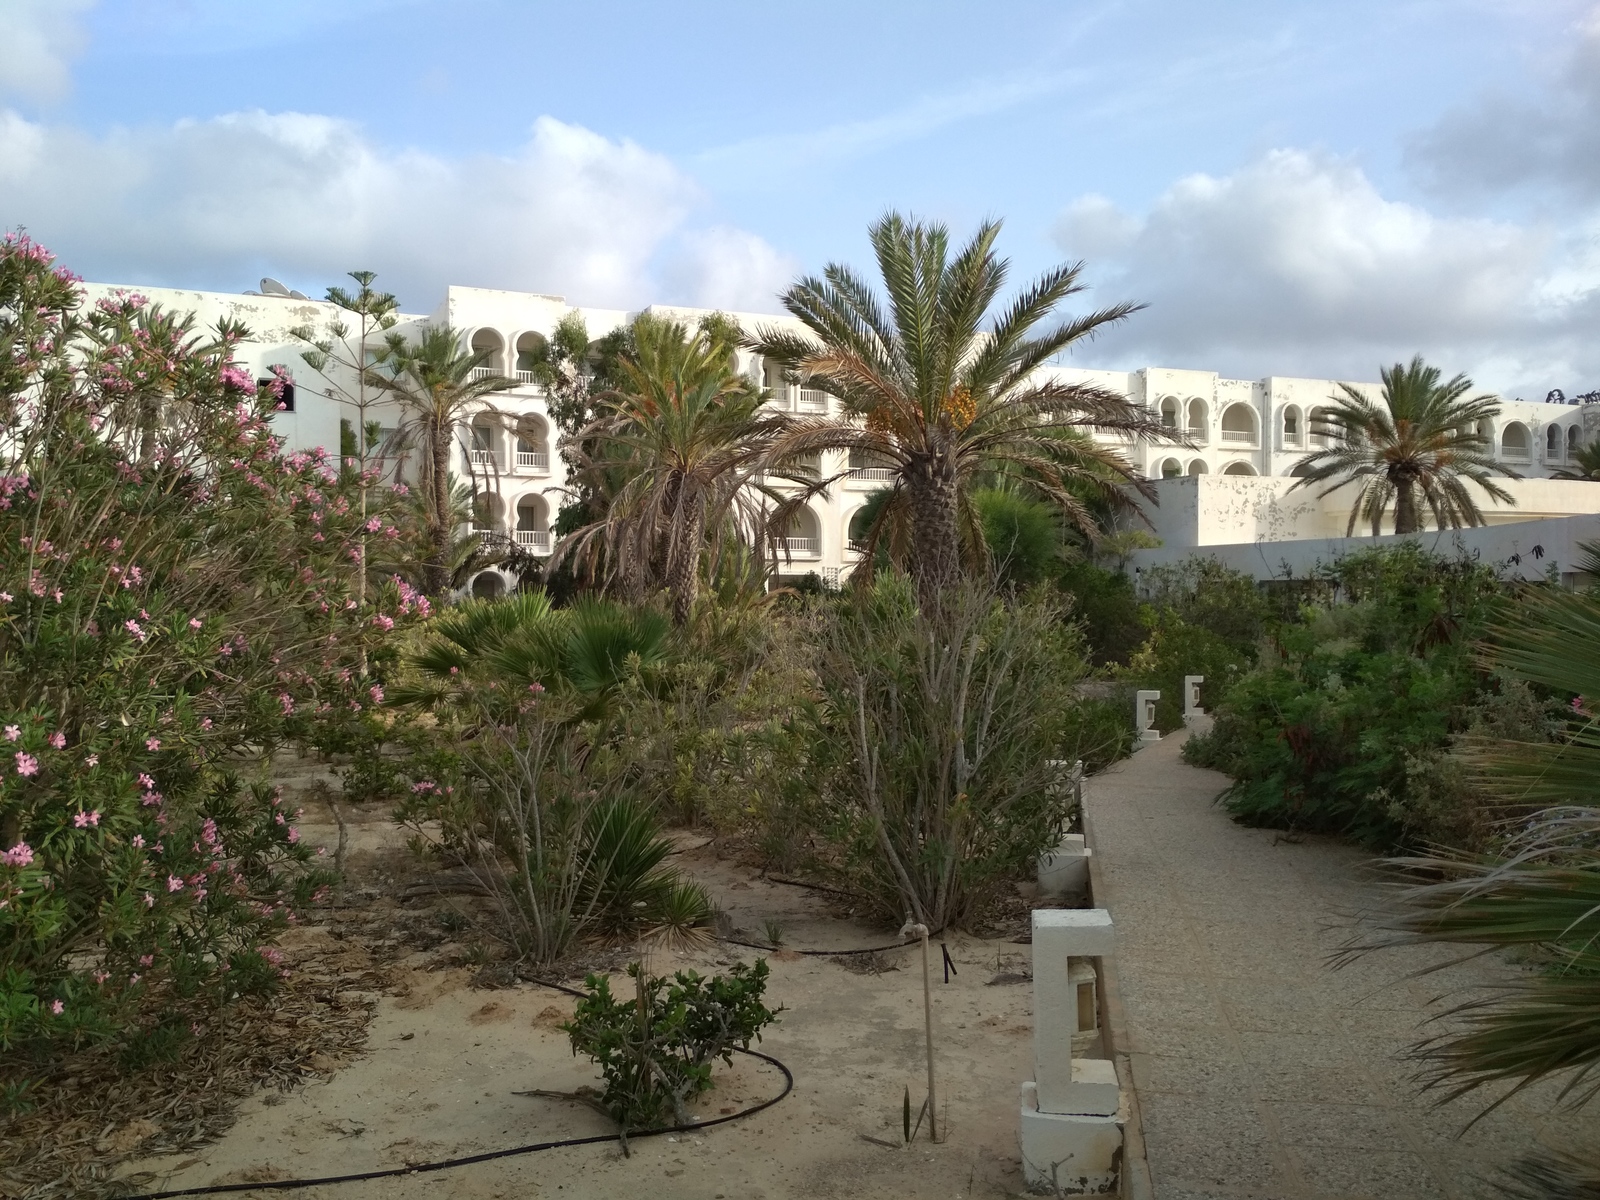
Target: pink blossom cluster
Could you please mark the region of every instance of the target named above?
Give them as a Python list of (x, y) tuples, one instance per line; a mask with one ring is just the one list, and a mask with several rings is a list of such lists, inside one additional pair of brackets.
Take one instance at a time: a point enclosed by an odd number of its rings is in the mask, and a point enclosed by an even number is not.
[(25, 842), (19, 842), (0, 855), (0, 864), (13, 867), (24, 867), (30, 865), (34, 859), (34, 853), (31, 847)]

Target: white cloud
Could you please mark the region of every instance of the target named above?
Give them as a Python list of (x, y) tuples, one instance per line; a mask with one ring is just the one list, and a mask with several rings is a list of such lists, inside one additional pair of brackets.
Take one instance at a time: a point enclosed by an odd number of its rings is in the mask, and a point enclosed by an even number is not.
[(727, 226), (684, 234), (680, 250), (662, 272), (667, 291), (687, 304), (747, 312), (779, 313), (778, 296), (799, 273), (799, 263), (752, 233)]
[(448, 159), (414, 150), (393, 151), (375, 144), (350, 122), (316, 114), (243, 112), (156, 128), (118, 129), (99, 137), (0, 111), (0, 209), (90, 279), (245, 288), (266, 272), (311, 290), (355, 267), (371, 267), (409, 308), (430, 308), (447, 282), (563, 293), (585, 303), (624, 306), (671, 298), (659, 295), (656, 264), (663, 259), (708, 303), (732, 303), (715, 294), (723, 283), (743, 296), (777, 253), (751, 235), (729, 230), (686, 237), (685, 230), (704, 199), (698, 185), (663, 155), (546, 117), (537, 120), (528, 141), (511, 155)]
[(94, 5), (95, 0), (0, 0), (0, 95), (19, 95), (33, 101), (50, 101), (64, 95), (70, 87), (70, 61), (82, 48), (85, 39), (78, 17)]
[(1600, 385), (1600, 348), (1591, 337), (1600, 308), (1600, 262), (1578, 253), (1594, 232), (1580, 227), (1552, 229), (1472, 218), (1443, 217), (1381, 195), (1358, 166), (1295, 150), (1278, 150), (1223, 178), (1199, 174), (1175, 182), (1143, 218), (1119, 212), (1099, 198), (1087, 198), (1066, 209), (1057, 228), (1057, 242), (1069, 256), (1091, 255), (1101, 299), (1141, 299), (1151, 306), (1091, 346), (1084, 359), (1206, 368), (1244, 377), (1279, 375), (1376, 377), (1377, 366), (1421, 352), (1450, 372), (1466, 370), (1482, 385), (1533, 394), (1551, 386)]

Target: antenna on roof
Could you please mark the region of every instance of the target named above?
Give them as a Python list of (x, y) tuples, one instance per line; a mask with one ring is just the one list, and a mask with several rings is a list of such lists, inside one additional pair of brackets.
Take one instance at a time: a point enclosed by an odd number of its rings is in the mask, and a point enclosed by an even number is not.
[(260, 289), (263, 295), (288, 297), (291, 293), (287, 287), (275, 279), (268, 277), (263, 277), (260, 282)]

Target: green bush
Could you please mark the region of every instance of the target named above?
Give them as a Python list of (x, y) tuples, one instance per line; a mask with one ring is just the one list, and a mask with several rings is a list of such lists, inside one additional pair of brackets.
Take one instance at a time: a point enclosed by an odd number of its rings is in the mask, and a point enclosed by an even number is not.
[(1264, 662), (1234, 685), (1214, 708), (1215, 724), (1208, 736), (1191, 739), (1184, 750), (1189, 761), (1226, 771), (1235, 781), (1222, 798), (1229, 811), (1245, 823), (1339, 833), (1375, 848), (1426, 840), (1471, 840), (1485, 825), (1479, 798), (1446, 755), (1456, 737), (1478, 726), (1526, 726), (1540, 707), (1536, 697), (1482, 673), (1474, 661), (1472, 642), (1483, 630), (1502, 587), (1493, 571), (1468, 560), (1437, 558), (1410, 544), (1355, 554), (1334, 568), (1332, 579), (1348, 602), (1308, 609), (1301, 623), (1279, 626)]
[(564, 1025), (575, 1054), (582, 1053), (599, 1063), (604, 1083), (601, 1103), (624, 1131), (658, 1128), (671, 1121), (683, 1127), (690, 1123), (686, 1103), (713, 1087), (712, 1068), (716, 1059), (730, 1065), (733, 1048), (747, 1049), (778, 1016), (762, 1002), (770, 968), (759, 958), (753, 967), (737, 962), (727, 974), (704, 979), (692, 970), (677, 972), (670, 982), (665, 977), (647, 977), (638, 962), (627, 967), (636, 995), (614, 998), (608, 977), (589, 974), (584, 982), (589, 995), (578, 1002), (572, 1020)]
[(1057, 588), (1071, 601), (1068, 618), (1080, 623), (1087, 644), (1086, 649), (1093, 666), (1102, 667), (1113, 664), (1126, 664), (1129, 658), (1146, 640), (1149, 630), (1140, 617), (1140, 603), (1131, 580), (1121, 572), (1108, 570), (1081, 558), (1062, 563), (1056, 574)]
[(822, 701), (807, 712), (819, 807), (838, 871), (878, 917), (897, 922), (909, 914), (936, 930), (971, 916), (1002, 884), (1026, 872), (1059, 835), (1068, 800), (1051, 787), (1066, 725), (1079, 702), (1073, 687), (1084, 672), (1080, 637), (1055, 606), (1036, 596), (1005, 605), (980, 584), (968, 583), (950, 592), (940, 614), (931, 617), (918, 608), (906, 577), (884, 573), (863, 594), (840, 601), (828, 615), (820, 635), (819, 671)]

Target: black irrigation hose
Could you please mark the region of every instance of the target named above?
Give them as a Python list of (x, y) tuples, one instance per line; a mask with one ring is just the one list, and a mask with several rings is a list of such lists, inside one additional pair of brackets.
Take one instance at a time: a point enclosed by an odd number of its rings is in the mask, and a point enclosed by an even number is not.
[(822, 950), (818, 949), (789, 951), (783, 947), (753, 943), (729, 937), (720, 937), (716, 940), (729, 944), (774, 953), (780, 952), (793, 953), (804, 956), (831, 957), (879, 953), (919, 945), (921, 941), (915, 940), (884, 946), (834, 950)]
[[(264, 1190), (294, 1190), (303, 1188), (423, 1174), (500, 1159), (561, 1148), (621, 1141), (623, 1136), (619, 1133), (557, 1140), (530, 1144), (451, 1159), (335, 1176), (248, 1183), (232, 1183), (137, 1194), (124, 1200), (169, 1200), (173, 1198)], [(794, 1088), (794, 1076), (788, 1067), (777, 1058), (759, 1051), (734, 1047), (735, 1051), (761, 1060), (777, 1068), (785, 1079), (784, 1088), (778, 1095), (747, 1109), (698, 1123), (630, 1132), (627, 1136), (632, 1140), (667, 1134), (703, 1130), (749, 1117), (774, 1106), (787, 1097)], [(531, 981), (584, 999), (588, 993), (540, 979)]]

